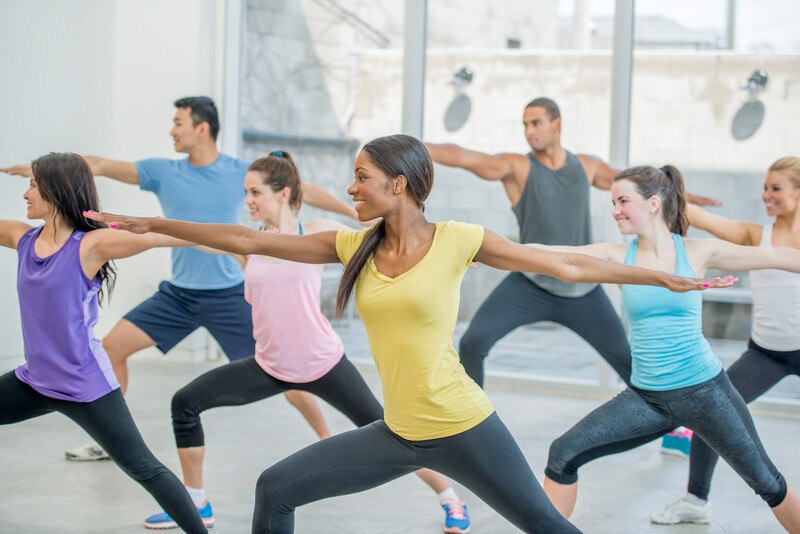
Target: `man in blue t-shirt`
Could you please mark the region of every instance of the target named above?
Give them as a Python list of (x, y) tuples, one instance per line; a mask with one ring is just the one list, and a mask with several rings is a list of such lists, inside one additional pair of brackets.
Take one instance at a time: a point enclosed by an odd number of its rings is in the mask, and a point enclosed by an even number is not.
[[(127, 390), (128, 378), (127, 359), (136, 352), (155, 345), (165, 353), (202, 325), (208, 330), (231, 361), (247, 358), (254, 354), (251, 308), (244, 298), (243, 272), (235, 260), (227, 255), (202, 252), (193, 248), (173, 248), (172, 253), (172, 278), (168, 281), (163, 281), (154, 295), (124, 316), (102, 341), (123, 392)], [(132, 162), (117, 161), (95, 156), (84, 156), (93, 173), (134, 185), (157, 196), (166, 217), (196, 222), (241, 224), (245, 193), (243, 185), (246, 172), (251, 162), (219, 153), (216, 143), (219, 126), (218, 112), (212, 99), (203, 96), (182, 98), (174, 102), (176, 109), (171, 132), (175, 151), (188, 154), (186, 159), (151, 158)], [(357, 219), (354, 209), (313, 184), (303, 183), (303, 200), (310, 205)], [(95, 443), (67, 451), (67, 459), (78, 460), (104, 459), (108, 457)], [(0, 171), (25, 176), (31, 175), (30, 165), (18, 165)], [(314, 408), (292, 397), (290, 401), (304, 413)]]

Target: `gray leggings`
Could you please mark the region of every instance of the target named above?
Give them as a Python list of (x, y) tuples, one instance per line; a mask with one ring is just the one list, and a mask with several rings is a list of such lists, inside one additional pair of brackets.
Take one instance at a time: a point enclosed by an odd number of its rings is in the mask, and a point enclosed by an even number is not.
[(130, 477), (144, 487), (186, 533), (207, 533), (206, 529), (186, 490), (177, 477), (155, 458), (144, 442), (133, 421), (121, 392), (117, 389), (91, 402), (83, 403), (60, 400), (44, 396), (17, 378), (12, 371), (0, 377), (0, 425), (15, 423), (53, 412), (59, 412), (71, 419), (87, 432), (108, 454), (111, 459)]
[(460, 482), (516, 526), (527, 533), (580, 533), (551, 504), (516, 443), (496, 413), (471, 429), (449, 437), (422, 441), (408, 441), (393, 433), (382, 420), (316, 443), (284, 459), (263, 472), (257, 482), (252, 533), (293, 533), (295, 508), (321, 499), (364, 491), (378, 486), (423, 467), (432, 469)]
[(497, 341), (518, 327), (542, 321), (552, 321), (567, 327), (580, 336), (596, 350), (620, 376), (626, 384), (630, 384), (631, 368), (631, 354), (626, 334), (619, 318), (601, 287), (597, 287), (586, 295), (572, 298), (556, 296), (540, 288), (520, 272), (512, 272), (499, 284), (479, 308), (461, 339), (459, 348), (460, 360), (468, 375), (482, 388), (484, 377), (484, 361), (490, 350)]
[[(751, 339), (748, 344), (748, 349), (727, 371), (730, 381), (747, 404), (759, 397), (785, 377), (791, 375), (800, 376), (800, 350), (790, 351), (773, 351), (760, 347)], [(719, 456), (701, 439), (692, 439), (688, 492), (703, 499), (708, 499), (713, 472)]]
[(721, 371), (716, 377), (700, 384), (668, 391), (651, 391), (630, 387), (586, 416), (551, 445), (546, 473), (547, 478), (562, 484), (576, 483), (578, 468), (596, 458), (625, 451), (656, 439), (677, 426), (684, 426), (691, 429), (707, 443), (772, 507), (779, 505), (787, 495), (787, 486), (783, 477), (771, 462), (763, 448), (748, 410), (741, 396), (733, 387), (725, 371)]

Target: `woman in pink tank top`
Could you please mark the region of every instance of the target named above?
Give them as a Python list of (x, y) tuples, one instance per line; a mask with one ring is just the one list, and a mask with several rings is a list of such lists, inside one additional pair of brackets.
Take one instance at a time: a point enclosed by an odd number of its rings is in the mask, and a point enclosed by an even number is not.
[[(252, 307), (256, 352), (253, 357), (224, 365), (202, 375), (177, 392), (172, 401), (173, 426), (185, 484), (195, 503), (207, 503), (203, 483), (204, 435), (200, 415), (205, 410), (216, 407), (249, 404), (283, 392), (295, 406), (303, 406), (302, 411), (322, 439), (330, 435), (310, 393), (319, 396), (360, 427), (383, 418), (383, 409), (358, 372), (345, 356), (342, 342), (320, 309), (321, 266), (288, 261), (258, 255), (242, 256), (233, 254), (245, 272), (245, 297)], [(302, 203), (301, 181), (295, 163), (287, 152), (277, 151), (252, 163), (245, 177), (246, 203), (252, 221), (261, 223), (266, 231), (287, 234), (312, 234), (348, 228), (334, 221), (318, 220), (302, 225), (294, 218)], [(468, 531), (469, 521), (465, 507), (443, 476), (426, 468), (416, 472), (437, 494), (445, 513), (445, 532), (460, 533)], [(146, 524), (163, 525), (171, 521), (165, 512), (147, 518)]]

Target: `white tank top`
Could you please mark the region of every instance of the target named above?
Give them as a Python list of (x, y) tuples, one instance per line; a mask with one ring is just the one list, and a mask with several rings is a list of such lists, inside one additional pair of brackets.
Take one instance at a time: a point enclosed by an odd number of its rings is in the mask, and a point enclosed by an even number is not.
[[(751, 337), (756, 344), (766, 349), (776, 351), (795, 351), (800, 349), (800, 274), (775, 269), (763, 269), (750, 272), (750, 277), (753, 300), (753, 327)], [(760, 247), (771, 247), (772, 223), (763, 227)]]

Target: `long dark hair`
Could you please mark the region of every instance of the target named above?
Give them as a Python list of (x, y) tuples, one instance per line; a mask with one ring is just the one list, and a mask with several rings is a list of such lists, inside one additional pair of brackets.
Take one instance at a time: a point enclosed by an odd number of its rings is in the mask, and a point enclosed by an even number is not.
[(293, 159), (289, 153), (284, 151), (276, 151), (265, 157), (253, 161), (247, 171), (254, 171), (262, 173), (263, 183), (268, 186), (273, 192), (278, 192), (287, 186), (290, 190), (290, 194), (288, 202), (293, 211), (296, 212), (301, 208), (303, 194), (301, 181), (299, 172)]
[(646, 199), (655, 195), (661, 199), (661, 205), (662, 215), (669, 229), (673, 233), (685, 236), (689, 226), (686, 204), (683, 176), (677, 168), (671, 165), (666, 165), (658, 169), (651, 166), (640, 166), (627, 169), (616, 176), (613, 181), (628, 180), (635, 184), (637, 192)]
[[(372, 164), (379, 168), (386, 176), (387, 182), (400, 175), (406, 176), (406, 188), (412, 199), (420, 209), (424, 212), (424, 202), (431, 190), (433, 183), (433, 165), (430, 155), (422, 142), (409, 135), (398, 134), (375, 139), (366, 144), (362, 150), (367, 156)], [(345, 268), (337, 291), (336, 318), (341, 317), (351, 296), (355, 284), (369, 258), (383, 241), (385, 234), (385, 221), (381, 221), (369, 231)]]
[[(31, 167), (36, 186), (42, 199), (54, 207), (57, 215), (53, 223), (58, 224), (59, 219), (73, 228), (85, 232), (107, 227), (106, 223), (85, 218), (82, 213), (89, 210), (101, 211), (93, 175), (87, 163), (81, 156), (71, 153), (50, 153), (33, 161)], [(105, 283), (109, 299), (115, 283), (116, 273), (112, 262), (105, 262), (98, 273), (101, 283)], [(102, 286), (99, 295), (99, 302), (103, 299)]]

